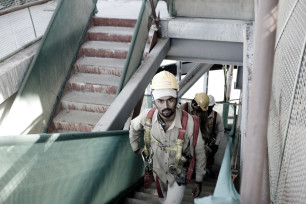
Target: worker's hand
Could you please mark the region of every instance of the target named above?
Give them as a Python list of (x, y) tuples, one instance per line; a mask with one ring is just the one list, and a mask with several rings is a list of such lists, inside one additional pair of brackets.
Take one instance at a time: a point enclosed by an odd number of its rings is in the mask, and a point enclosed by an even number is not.
[(143, 150), (143, 148), (139, 148), (138, 150), (134, 151), (135, 154), (140, 155), (141, 155), (141, 153)]
[(194, 186), (193, 187), (192, 194), (193, 198), (195, 198), (199, 196), (201, 192), (202, 188), (202, 183), (200, 182), (195, 182)]
[(204, 147), (206, 154), (212, 153), (212, 149), (206, 144)]

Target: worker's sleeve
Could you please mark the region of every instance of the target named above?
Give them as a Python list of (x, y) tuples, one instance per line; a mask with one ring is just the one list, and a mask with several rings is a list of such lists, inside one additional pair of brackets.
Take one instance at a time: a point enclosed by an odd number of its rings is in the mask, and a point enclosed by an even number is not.
[(224, 134), (224, 127), (222, 118), (220, 114), (219, 113), (217, 114), (216, 125), (215, 131), (216, 139), (215, 144), (218, 145), (219, 145)]
[(131, 121), (129, 133), (129, 137), (131, 146), (134, 152), (135, 151), (139, 149), (139, 145), (143, 128), (145, 123), (146, 116), (149, 110), (145, 110), (138, 116)]
[[(200, 182), (202, 182), (204, 176), (206, 172), (205, 168), (206, 164), (206, 156), (204, 146), (204, 142), (203, 138), (201, 134), (201, 131), (199, 130), (196, 147), (195, 150), (195, 162), (196, 160), (195, 167), (195, 172), (196, 178), (195, 176), (195, 181)], [(191, 143), (192, 149), (192, 153), (193, 151), (193, 138)]]

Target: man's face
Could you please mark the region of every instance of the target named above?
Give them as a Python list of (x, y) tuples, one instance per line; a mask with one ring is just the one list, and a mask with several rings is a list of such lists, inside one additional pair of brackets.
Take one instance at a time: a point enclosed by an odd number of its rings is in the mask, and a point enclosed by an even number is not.
[(156, 107), (157, 108), (160, 115), (165, 117), (167, 118), (173, 115), (175, 112), (177, 101), (177, 99), (171, 96), (166, 96), (155, 100), (154, 103)]
[(201, 112), (202, 110), (195, 100), (192, 100), (191, 104), (193, 109), (197, 111), (197, 112)]
[(208, 112), (211, 113), (214, 107), (214, 105), (212, 106), (208, 106)]

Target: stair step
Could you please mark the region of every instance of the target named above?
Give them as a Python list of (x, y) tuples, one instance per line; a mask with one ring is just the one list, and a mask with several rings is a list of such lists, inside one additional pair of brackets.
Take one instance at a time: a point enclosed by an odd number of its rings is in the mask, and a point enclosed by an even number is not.
[(133, 198), (141, 200), (145, 200), (149, 201), (153, 203), (159, 204), (160, 202), (159, 197), (156, 195), (149, 194), (147, 193), (139, 192), (135, 192), (133, 196)]
[(61, 101), (62, 105), (62, 108), (66, 110), (78, 110), (92, 112), (105, 113), (108, 108), (114, 100), (116, 96), (117, 95), (110, 94), (106, 94), (94, 92), (71, 91), (70, 91), (63, 96), (63, 97)]
[(185, 192), (184, 194), (184, 198), (183, 196), (182, 202), (187, 203), (193, 204), (194, 203), (194, 199), (192, 195), (190, 194), (191, 195), (187, 195)]
[[(199, 197), (201, 197), (213, 195), (217, 179), (205, 179), (202, 183), (202, 191)], [(157, 183), (153, 182), (150, 188), (144, 188), (142, 185), (135, 193), (134, 198), (141, 199), (141, 196), (144, 195), (148, 195), (156, 197), (158, 197), (157, 191), (156, 188), (156, 184)], [(194, 182), (194, 180), (190, 180), (192, 181), (187, 185), (185, 190), (184, 195), (182, 202), (184, 204), (194, 203), (194, 199), (192, 195), (192, 191)]]
[(131, 42), (134, 30), (134, 28), (130, 27), (123, 27), (105, 26), (95, 26), (91, 28), (90, 28), (88, 32), (88, 34), (89, 40), (94, 41), (107, 41), (126, 42)]
[(85, 56), (94, 57), (100, 57), (115, 58), (126, 59), (126, 58), (129, 48), (130, 43), (122, 42), (118, 42), (98, 41), (87, 41), (82, 47), (82, 52)]
[(67, 130), (61, 129), (57, 129), (52, 131), (54, 133), (74, 133), (79, 131)]
[(89, 132), (94, 128), (95, 124), (99, 121), (103, 114), (101, 113), (90, 112), (73, 110), (63, 110), (59, 112), (59, 113), (53, 120), (53, 124), (55, 128), (56, 129), (69, 130), (79, 132)]
[(156, 203), (149, 201), (151, 200), (141, 200), (133, 198), (125, 198), (124, 203), (125, 204), (154, 204)]
[(109, 18), (105, 18), (93, 17), (93, 19), (94, 25), (99, 26), (111, 26), (128, 27), (134, 27), (136, 24), (137, 20), (135, 19), (125, 19)]
[[(204, 186), (202, 183), (202, 192), (204, 192), (208, 193), (213, 194), (215, 187), (216, 186), (208, 186), (204, 184)], [(185, 193), (190, 194), (191, 196), (193, 186), (192, 184), (191, 186), (185, 189)]]
[(125, 59), (111, 58), (91, 57), (86, 57), (86, 56), (79, 59), (78, 59), (74, 66), (75, 66), (76, 70), (76, 71), (85, 73), (104, 74), (110, 75), (121, 76), (125, 62)]
[(137, 190), (140, 192), (146, 193), (149, 194), (158, 196), (158, 194), (156, 188), (157, 187), (145, 188), (142, 186)]
[(67, 84), (70, 89), (72, 90), (85, 91), (98, 92), (112, 94), (116, 94), (118, 84), (120, 83), (120, 77), (112, 75), (103, 75), (87, 73), (74, 73), (76, 74), (72, 75)]

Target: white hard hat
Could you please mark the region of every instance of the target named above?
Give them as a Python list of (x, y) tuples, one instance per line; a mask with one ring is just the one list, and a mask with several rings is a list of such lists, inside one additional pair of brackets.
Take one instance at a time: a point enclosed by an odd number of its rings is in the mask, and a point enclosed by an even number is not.
[(209, 106), (211, 106), (215, 105), (215, 100), (213, 96), (212, 95), (208, 95), (209, 99)]

